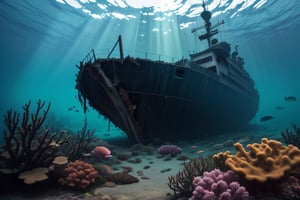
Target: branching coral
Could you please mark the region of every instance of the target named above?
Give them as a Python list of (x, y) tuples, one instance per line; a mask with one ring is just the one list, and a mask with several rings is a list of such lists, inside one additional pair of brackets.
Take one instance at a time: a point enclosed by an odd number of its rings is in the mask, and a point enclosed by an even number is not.
[(0, 167), (8, 169), (13, 173), (21, 172), (25, 170), (43, 166), (49, 166), (55, 156), (58, 147), (68, 141), (70, 138), (65, 135), (66, 131), (62, 131), (58, 136), (56, 133), (50, 133), (50, 130), (42, 127), (50, 108), (50, 102), (46, 107), (45, 103), (40, 100), (37, 103), (37, 108), (35, 113), (31, 113), (30, 110), (31, 101), (23, 106), (24, 111), (21, 119), (20, 114), (15, 111), (9, 110), (4, 117), (4, 121), (6, 126), (6, 130), (4, 130), (4, 142), (3, 149), (6, 155), (4, 159), (5, 159), (5, 165)]
[(234, 145), (237, 151), (235, 155), (229, 155), (225, 162), (226, 166), (227, 166), (232, 170), (243, 175), (248, 180), (255, 180), (260, 182), (264, 182), (269, 179), (278, 179), (282, 177), (288, 171), (294, 166), (300, 164), (300, 151), (297, 147), (292, 145), (284, 146), (278, 141), (274, 140), (269, 140), (266, 138), (262, 138), (261, 144), (256, 143), (252, 144), (248, 144), (249, 151), (245, 150), (242, 144), (238, 143)]
[(79, 131), (74, 139), (72, 138), (70, 142), (69, 141), (70, 148), (67, 148), (66, 146), (67, 151), (66, 153), (68, 156), (69, 160), (73, 161), (81, 158), (83, 153), (89, 152), (89, 146), (95, 138), (94, 136), (95, 132), (95, 130), (91, 130), (87, 129), (87, 120), (85, 119), (83, 128)]
[(184, 163), (184, 167), (182, 171), (178, 172), (175, 176), (172, 176), (168, 177), (169, 181), (168, 186), (173, 190), (176, 197), (179, 197), (184, 196), (189, 197), (191, 196), (194, 189), (194, 187), (192, 183), (195, 176), (202, 176), (205, 171), (209, 171), (215, 168), (216, 167), (213, 161), (210, 157), (198, 157), (200, 158), (195, 158), (186, 163)]

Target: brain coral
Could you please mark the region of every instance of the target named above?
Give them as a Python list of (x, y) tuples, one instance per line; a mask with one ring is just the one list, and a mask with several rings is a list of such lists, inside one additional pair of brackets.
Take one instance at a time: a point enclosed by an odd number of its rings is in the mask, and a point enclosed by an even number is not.
[(247, 180), (256, 180), (260, 182), (264, 182), (269, 179), (278, 179), (282, 177), (284, 173), (291, 169), (294, 165), (300, 164), (300, 151), (297, 147), (292, 145), (284, 146), (278, 141), (274, 140), (269, 140), (266, 138), (262, 138), (261, 144), (256, 143), (247, 145), (249, 151), (245, 150), (242, 144), (238, 143), (234, 144), (235, 149), (237, 151), (235, 155), (229, 155), (225, 162), (226, 166), (227, 166), (234, 171), (243, 175), (244, 175)]

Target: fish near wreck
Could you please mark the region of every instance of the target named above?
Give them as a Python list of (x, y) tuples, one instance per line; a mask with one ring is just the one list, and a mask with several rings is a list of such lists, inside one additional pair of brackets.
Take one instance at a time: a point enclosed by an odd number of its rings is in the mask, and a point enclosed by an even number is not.
[[(79, 93), (78, 97), (84, 107), (85, 112), (87, 103), (125, 132), (130, 140), (134, 142), (147, 143), (158, 138), (164, 140), (201, 137), (201, 133), (222, 133), (226, 131), (239, 129), (247, 126), (250, 119), (254, 117), (258, 109), (259, 95), (254, 82), (244, 67), (244, 60), (239, 55), (237, 45), (232, 53), (230, 44), (224, 41), (220, 42), (212, 37), (218, 33), (217, 27), (224, 23), (224, 20), (213, 25), (210, 20), (212, 14), (208, 11), (203, 3), (204, 12), (200, 13), (205, 25), (191, 30), (193, 34), (204, 27), (206, 33), (199, 36), (200, 41), (206, 40), (208, 45), (205, 50), (189, 55), (189, 59), (182, 59), (175, 62), (167, 62), (160, 60), (151, 60), (147, 58), (124, 57), (122, 39), (121, 35), (106, 58), (97, 58), (93, 49), (80, 64), (76, 82), (76, 88)], [(117, 45), (119, 46), (120, 58), (109, 58)]]
[(298, 99), (294, 96), (286, 96), (288, 97), (284, 97), (284, 100), (290, 102), (295, 101)]
[(274, 118), (272, 117), (274, 116), (266, 115), (268, 116), (264, 116), (260, 118), (260, 122), (268, 121)]
[(107, 148), (103, 146), (98, 146), (93, 149), (95, 150), (93, 150), (89, 153), (84, 153), (81, 155), (88, 157), (92, 156), (93, 157), (98, 160), (102, 160), (107, 159), (112, 157), (110, 149)]

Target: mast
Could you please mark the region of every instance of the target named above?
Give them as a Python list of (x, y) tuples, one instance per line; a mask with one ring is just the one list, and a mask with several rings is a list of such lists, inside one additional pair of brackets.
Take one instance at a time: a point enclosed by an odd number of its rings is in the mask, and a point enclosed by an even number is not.
[(192, 33), (193, 33), (205, 27), (206, 33), (199, 36), (199, 39), (202, 40), (206, 39), (208, 43), (208, 47), (211, 47), (211, 37), (219, 32), (218, 31), (217, 29), (212, 29), (222, 24), (224, 24), (224, 21), (218, 22), (216, 25), (212, 26), (210, 21), (211, 17), (211, 12), (207, 10), (205, 5), (204, 0), (202, 6), (204, 10), (203, 11), (201, 14), (201, 18), (203, 19), (205, 23), (204, 26), (202, 26), (192, 29)]
[(115, 48), (117, 45), (118, 43), (119, 45), (120, 59), (123, 60), (124, 59), (123, 50), (122, 39), (120, 34), (118, 38), (118, 39), (114, 46), (108, 55), (107, 58), (110, 58), (110, 56), (113, 52)]

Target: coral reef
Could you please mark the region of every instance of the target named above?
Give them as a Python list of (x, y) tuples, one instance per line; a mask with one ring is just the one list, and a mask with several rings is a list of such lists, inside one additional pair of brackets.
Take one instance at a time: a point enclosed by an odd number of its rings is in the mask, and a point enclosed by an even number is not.
[(284, 133), (283, 131), (281, 134), (283, 139), (283, 140), (287, 145), (290, 144), (297, 146), (299, 149), (300, 147), (300, 128), (297, 128), (297, 127), (293, 122), (292, 127), (294, 130), (294, 132), (290, 132), (287, 128)]
[(230, 151), (226, 151), (224, 152), (220, 152), (214, 155), (213, 154), (213, 159), (218, 168), (222, 171), (227, 171), (228, 169), (228, 168), (225, 163), (225, 162), (229, 155), (231, 155)]
[(289, 176), (287, 180), (281, 183), (279, 187), (281, 191), (281, 195), (284, 200), (296, 200), (300, 199), (300, 183), (299, 179), (294, 176)]
[(58, 181), (60, 184), (76, 188), (85, 189), (93, 183), (94, 183), (96, 178), (98, 174), (94, 167), (90, 164), (79, 160), (76, 160), (76, 161), (68, 163), (68, 164), (64, 171), (64, 177), (59, 178)]
[(237, 174), (230, 170), (226, 172), (222, 172), (217, 169), (209, 172), (205, 172), (202, 178), (198, 176), (194, 178), (193, 183), (195, 190), (193, 191), (193, 195), (189, 200), (226, 200), (246, 200), (249, 198), (249, 194), (244, 187), (237, 182), (238, 178)]
[(211, 157), (201, 157), (197, 158), (194, 158), (189, 161), (190, 162), (184, 163), (184, 167), (182, 171), (178, 172), (175, 176), (171, 176), (167, 178), (169, 179), (168, 185), (173, 191), (175, 196), (178, 197), (189, 197), (191, 196), (194, 189), (193, 183), (194, 177), (198, 176), (202, 176), (205, 171), (209, 171), (215, 169), (216, 166)]
[(68, 141), (70, 137), (65, 135), (66, 131), (62, 131), (60, 134), (50, 133), (50, 130), (42, 127), (50, 107), (50, 103), (45, 108), (45, 103), (40, 100), (37, 103), (37, 108), (35, 113), (31, 113), (30, 110), (31, 101), (23, 106), (24, 111), (20, 119), (20, 113), (9, 110), (4, 117), (6, 128), (4, 131), (4, 142), (2, 156), (0, 158), (2, 160), (0, 168), (9, 169), (10, 173), (17, 173), (39, 167), (48, 167), (58, 151), (60, 146)]
[(57, 156), (57, 158), (56, 156), (52, 162), (52, 165), (48, 168), (52, 171), (53, 171), (55, 176), (58, 177), (62, 176), (64, 173), (64, 171), (68, 163), (69, 162), (67, 157), (65, 156)]
[(163, 145), (158, 148), (158, 153), (162, 155), (169, 155), (173, 157), (182, 152), (182, 149), (178, 147), (175, 145)]
[(262, 138), (261, 144), (256, 143), (252, 144), (248, 144), (249, 151), (245, 150), (242, 144), (236, 143), (234, 146), (237, 151), (235, 155), (229, 155), (225, 162), (226, 166), (227, 166), (232, 170), (240, 174), (244, 175), (247, 180), (255, 180), (261, 182), (271, 179), (271, 180), (278, 179), (284, 176), (284, 173), (290, 170), (294, 166), (300, 163), (300, 151), (297, 147), (292, 145), (284, 146), (278, 141), (274, 140), (269, 140), (266, 138)]
[(83, 157), (83, 153), (90, 152), (92, 147), (91, 148), (91, 144), (95, 139), (95, 130), (91, 130), (87, 129), (87, 123), (88, 125), (87, 119), (85, 119), (84, 124), (81, 130), (77, 133), (76, 137), (71, 139), (69, 143), (71, 145), (68, 147), (66, 147), (66, 151), (65, 154), (68, 155), (69, 160), (72, 161), (79, 159), (80, 159)]
[(65, 156), (57, 156), (57, 158), (56, 156), (52, 162), (52, 164), (59, 166), (64, 165), (68, 163), (68, 158)]
[(49, 172), (48, 168), (36, 168), (34, 169), (29, 171), (25, 171), (21, 173), (18, 177), (20, 179), (24, 179), (24, 183), (28, 184), (32, 184), (39, 181), (43, 181), (48, 179), (48, 176), (45, 174)]

